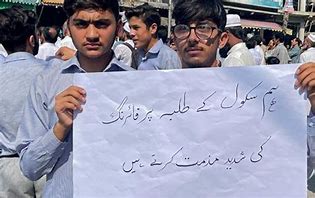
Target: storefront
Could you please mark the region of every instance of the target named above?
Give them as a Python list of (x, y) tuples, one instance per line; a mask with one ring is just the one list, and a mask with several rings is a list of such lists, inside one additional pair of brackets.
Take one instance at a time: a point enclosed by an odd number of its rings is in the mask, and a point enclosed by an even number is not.
[(64, 0), (41, 0), (41, 2), (37, 5), (36, 9), (37, 15), (38, 13), (39, 19), (38, 26), (56, 26), (61, 27), (66, 19), (66, 15), (63, 9), (63, 4)]

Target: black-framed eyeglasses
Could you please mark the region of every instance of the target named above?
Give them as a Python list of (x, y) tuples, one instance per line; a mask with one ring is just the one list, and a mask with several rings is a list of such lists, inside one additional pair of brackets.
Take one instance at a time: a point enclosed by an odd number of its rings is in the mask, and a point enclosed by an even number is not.
[(218, 29), (219, 32), (220, 30), (216, 27), (212, 26), (208, 24), (198, 24), (194, 27), (189, 26), (185, 24), (179, 24), (175, 26), (173, 32), (175, 37), (179, 39), (186, 39), (190, 36), (192, 28), (193, 30), (194, 28), (196, 36), (201, 40), (206, 40), (210, 38), (211, 37), (214, 30), (214, 29)]

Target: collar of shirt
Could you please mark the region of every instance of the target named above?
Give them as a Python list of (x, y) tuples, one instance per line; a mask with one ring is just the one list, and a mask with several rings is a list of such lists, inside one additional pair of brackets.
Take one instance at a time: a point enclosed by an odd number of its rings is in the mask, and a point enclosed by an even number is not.
[(285, 49), (284, 43), (280, 43), (275, 47), (281, 48), (279, 47), (283, 48), (284, 47)]
[(158, 54), (160, 50), (163, 46), (164, 45), (161, 39), (160, 38), (146, 54), (145, 53), (142, 49), (141, 52), (141, 57), (143, 57), (142, 60), (145, 60), (149, 58), (150, 56), (150, 54)]
[[(81, 67), (77, 57), (77, 53), (76, 56), (75, 56), (67, 61), (65, 61), (61, 67), (62, 71), (62, 73), (86, 73), (86, 71), (82, 68)], [(123, 70), (128, 71), (135, 70), (121, 62), (114, 56), (110, 62), (107, 67), (103, 70), (103, 72), (110, 71), (116, 71)]]
[(240, 42), (242, 43), (239, 43), (235, 45), (228, 51), (227, 55), (231, 54), (232, 52), (241, 50), (242, 49), (247, 48), (245, 43), (244, 42)]
[(308, 48), (306, 51), (311, 51), (315, 50), (315, 48), (313, 47)]
[(14, 52), (16, 53), (9, 54), (5, 59), (4, 63), (12, 62), (17, 61), (29, 59), (36, 59), (33, 55), (27, 52)]
[(40, 43), (40, 47), (42, 47), (46, 48), (47, 46), (47, 48), (52, 47), (56, 47), (54, 43), (45, 42), (41, 44)]

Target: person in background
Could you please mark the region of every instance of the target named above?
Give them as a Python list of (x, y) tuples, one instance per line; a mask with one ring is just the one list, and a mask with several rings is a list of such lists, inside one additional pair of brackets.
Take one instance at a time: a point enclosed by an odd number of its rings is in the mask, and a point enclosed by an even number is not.
[(227, 48), (227, 56), (224, 60), (222, 64), (222, 66), (226, 67), (237, 66), (245, 66), (256, 65), (254, 58), (246, 46), (244, 42), (244, 32), (241, 26), (241, 23), (240, 16), (235, 14), (228, 14), (227, 17), (227, 23), (225, 27), (225, 31), (227, 32), (228, 36), (228, 40), (226, 45), (225, 48)]
[(288, 52), (290, 59), (290, 63), (299, 63), (299, 61), (301, 50), (300, 46), (301, 44), (301, 40), (298, 38), (293, 38), (291, 41), (291, 46)]
[(173, 30), (174, 37), (174, 41), (176, 45), (177, 51), (181, 59), (183, 68), (192, 68), (215, 67), (219, 67), (220, 63), (217, 59), (216, 54), (217, 50), (226, 44), (228, 37), (226, 32), (223, 31), (226, 23), (226, 13), (222, 3), (220, 0), (181, 0), (174, 6), (173, 16), (176, 25)]
[(265, 65), (266, 63), (265, 59), (265, 55), (263, 47), (266, 47), (263, 44), (262, 39), (260, 35), (254, 35), (253, 38), (256, 42), (255, 50), (260, 54), (261, 60), (260, 58), (261, 62), (260, 60), (259, 65)]
[(36, 58), (47, 60), (55, 56), (56, 51), (57, 53), (58, 48), (59, 47), (55, 46), (55, 42), (57, 41), (58, 35), (56, 28), (52, 27), (44, 27), (41, 32), (40, 37), (42, 43), (39, 47), (38, 53), (36, 56)]
[(138, 67), (138, 54), (134, 46), (134, 44), (130, 36), (130, 29), (129, 24), (130, 23), (126, 22), (123, 27), (123, 33), (121, 37), (121, 40), (122, 42), (116, 45), (114, 49), (115, 57), (116, 55), (117, 59), (123, 62), (127, 65), (135, 69), (139, 68)]
[(65, 0), (63, 5), (68, 18), (68, 25), (74, 44), (77, 49), (76, 55), (69, 60), (57, 65), (52, 65), (44, 72), (40, 73), (31, 87), (24, 111), (24, 115), (18, 131), (16, 142), (16, 149), (20, 156), (20, 166), (22, 171), (25, 176), (32, 180), (36, 180), (42, 176), (47, 175), (47, 181), (44, 190), (43, 197), (48, 198), (69, 198), (73, 197), (72, 165), (73, 161), (72, 143), (73, 139), (72, 128), (74, 111), (82, 112), (82, 104), (86, 102), (86, 90), (73, 84), (73, 73), (100, 72), (107, 72), (133, 70), (130, 67), (120, 62), (116, 59), (112, 50), (113, 43), (118, 31), (122, 27), (119, 18), (119, 7), (118, 0)]
[(280, 62), (280, 61), (277, 57), (269, 56), (266, 60), (266, 64), (269, 65), (273, 65), (281, 63)]
[(276, 32), (274, 35), (274, 36), (273, 40), (276, 46), (272, 51), (270, 55), (271, 56), (277, 57), (280, 61), (280, 64), (288, 64), (290, 58), (286, 47), (284, 45), (284, 34), (281, 32)]
[(315, 34), (311, 33), (305, 38), (305, 39), (302, 47), (304, 51), (303, 52), (300, 56), (300, 58), (299, 62), (302, 63), (311, 62), (315, 62)]
[(139, 63), (138, 70), (156, 70), (173, 69), (177, 69), (181, 68), (181, 62), (176, 52), (164, 44), (162, 40), (158, 38), (158, 29), (160, 25), (161, 21), (160, 16), (156, 9), (146, 3), (127, 11), (125, 14), (128, 20), (130, 27), (130, 35), (135, 45), (135, 47), (139, 52)]
[(267, 46), (265, 53), (265, 57), (266, 59), (271, 56), (271, 55), (273, 51), (276, 46), (274, 40), (272, 39), (270, 39)]
[(255, 62), (255, 65), (260, 65), (262, 61), (262, 59), (264, 59), (259, 52), (259, 51), (256, 50), (257, 42), (252, 36), (251, 38), (246, 41), (246, 46), (249, 50), (254, 58)]
[(68, 27), (68, 21), (66, 20), (63, 25), (62, 29), (63, 35), (64, 36), (60, 41), (58, 45), (57, 46), (56, 44), (57, 48), (63, 47), (67, 47), (76, 51), (76, 48), (73, 43)]
[(39, 42), (35, 30), (36, 28), (37, 18), (34, 12), (26, 10), (18, 6), (0, 10), (0, 41), (7, 50), (8, 56), (0, 64), (0, 77), (1, 81), (0, 86), (0, 149), (0, 197), (5, 198), (26, 198), (41, 197), (43, 188), (45, 181), (44, 177), (36, 181), (31, 181), (22, 174), (19, 165), (19, 157), (15, 147), (15, 143), (19, 125), (21, 124), (25, 101), (31, 85), (35, 77), (47, 67), (47, 62), (34, 57), (38, 50)]
[(166, 26), (160, 25), (158, 29), (158, 38), (162, 40), (164, 44), (167, 44), (168, 40), (168, 31)]

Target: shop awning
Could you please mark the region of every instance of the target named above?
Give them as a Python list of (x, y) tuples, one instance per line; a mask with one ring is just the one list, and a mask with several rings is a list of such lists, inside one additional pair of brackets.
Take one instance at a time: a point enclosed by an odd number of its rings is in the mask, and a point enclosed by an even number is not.
[(277, 31), (282, 31), (282, 26), (274, 22), (270, 22), (254, 20), (241, 19), (241, 23), (243, 28), (248, 28), (263, 29)]
[(37, 4), (39, 0), (0, 0), (0, 3), (9, 3), (20, 4), (35, 5)]
[(38, 4), (39, 0), (0, 0), (0, 9), (10, 8), (11, 6), (16, 5), (22, 5), (24, 8), (29, 9), (34, 9), (34, 7)]
[(64, 0), (41, 0), (41, 3), (45, 5), (49, 5), (62, 6), (64, 2)]

